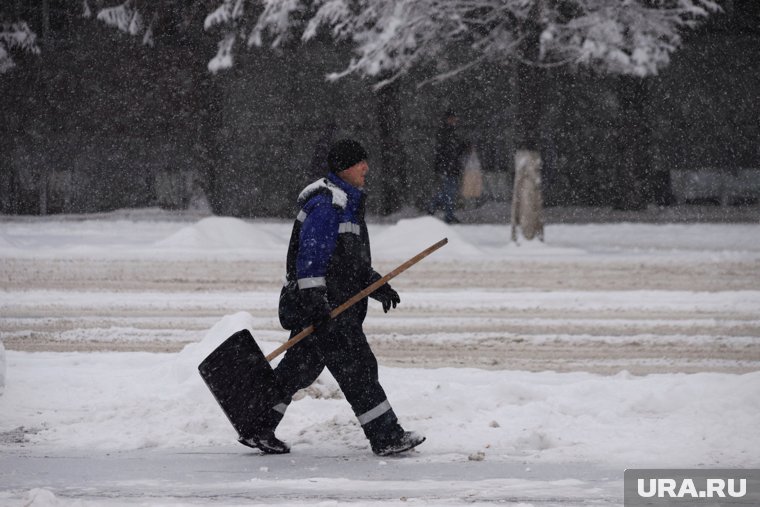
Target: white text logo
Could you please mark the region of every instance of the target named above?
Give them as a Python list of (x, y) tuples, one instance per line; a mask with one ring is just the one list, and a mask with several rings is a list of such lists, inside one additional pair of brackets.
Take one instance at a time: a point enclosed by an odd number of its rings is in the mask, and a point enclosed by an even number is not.
[(706, 489), (698, 489), (693, 480), (688, 478), (680, 480), (680, 485), (678, 480), (669, 478), (645, 479), (639, 478), (637, 488), (639, 496), (646, 498), (656, 497), (663, 498), (667, 497), (674, 498), (724, 498), (728, 497), (737, 498), (746, 496), (746, 479), (716, 479), (706, 478)]

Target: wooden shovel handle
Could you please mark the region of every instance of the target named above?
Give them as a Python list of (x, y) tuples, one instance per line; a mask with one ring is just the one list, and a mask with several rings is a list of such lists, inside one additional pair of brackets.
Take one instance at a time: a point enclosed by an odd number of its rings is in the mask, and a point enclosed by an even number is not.
[[(359, 301), (366, 297), (393, 278), (446, 244), (449, 240), (445, 238), (419, 253), (361, 291), (353, 296), (345, 302), (331, 311), (329, 319), (333, 319), (355, 304)], [(295, 336), (277, 348), (265, 358), (270, 361), (311, 334), (314, 330), (314, 326), (310, 325)]]

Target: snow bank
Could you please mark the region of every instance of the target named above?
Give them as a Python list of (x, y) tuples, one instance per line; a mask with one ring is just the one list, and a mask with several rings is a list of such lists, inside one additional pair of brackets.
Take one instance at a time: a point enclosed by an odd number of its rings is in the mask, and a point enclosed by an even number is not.
[(436, 218), (432, 217), (422, 217), (424, 218), (407, 219), (401, 220), (396, 224), (371, 237), (371, 241), (374, 258), (409, 258), (444, 238), (450, 239), (448, 245), (434, 254), (437, 259), (456, 259), (464, 257), (474, 257), (481, 256), (482, 252), (464, 238), (453, 228)]
[[(488, 260), (527, 256), (558, 257), (598, 255), (648, 255), (652, 252), (682, 260), (685, 256), (713, 261), (728, 258), (727, 254), (747, 259), (760, 258), (760, 224), (550, 224), (546, 226), (546, 243), (522, 241), (519, 246), (509, 241), (509, 225), (464, 225), (450, 226), (433, 217), (404, 219), (393, 225), (369, 224), (374, 258), (378, 260), (407, 258), (445, 237), (449, 237), (449, 244), (430, 259), (453, 260)], [(99, 220), (76, 220), (54, 217), (46, 217), (28, 221), (11, 221), (0, 223), (0, 257), (115, 258), (206, 259), (210, 256), (270, 261), (284, 261), (292, 224), (288, 222), (254, 222), (226, 217), (206, 217), (194, 223), (160, 214), (149, 215), (136, 210), (127, 216), (121, 213)]]
[(269, 250), (282, 247), (281, 241), (262, 228), (245, 222), (239, 219), (226, 217), (218, 217), (214, 216), (203, 219), (192, 225), (184, 227), (170, 236), (155, 243), (157, 247), (169, 249), (175, 248), (188, 249), (215, 249), (219, 250), (247, 248), (257, 250)]
[[(487, 459), (508, 457), (545, 462), (591, 461), (633, 467), (721, 464), (728, 465), (756, 463), (759, 457), (755, 446), (760, 440), (753, 429), (758, 423), (760, 372), (737, 376), (705, 373), (633, 376), (625, 372), (609, 378), (583, 373), (528, 373), (511, 371), (495, 373), (476, 370), (420, 370), (413, 377), (416, 403), (399, 412), (409, 418), (414, 416), (440, 455), (456, 454), (465, 449), (484, 452)], [(387, 390), (394, 394), (402, 386), (393, 381)], [(426, 414), (433, 414), (433, 420), (425, 420)]]
[(238, 331), (246, 329), (254, 335), (255, 320), (248, 312), (239, 312), (224, 317), (211, 328), (200, 342), (187, 345), (177, 356), (173, 363), (174, 378), (178, 383), (195, 382), (199, 376), (197, 368), (200, 363), (227, 338)]
[(48, 489), (39, 488), (35, 488), (25, 493), (23, 500), (23, 505), (26, 507), (55, 507), (62, 506), (72, 503), (68, 501), (64, 501), (60, 499)]
[[(618, 466), (748, 466), (759, 462), (760, 372), (741, 375), (707, 373), (636, 376), (624, 373), (609, 377), (585, 373), (525, 372), (446, 368), (442, 369), (381, 368), (381, 380), (404, 427), (424, 432), (429, 440), (420, 448), (421, 458), (431, 462), (465, 460), (470, 454), (482, 452), (487, 460), (542, 462), (593, 462)], [(93, 449), (186, 448), (235, 444), (236, 434), (198, 375), (197, 364), (232, 332), (251, 327), (251, 315), (240, 313), (221, 318), (200, 343), (189, 345), (179, 354), (123, 353), (35, 353), (7, 352), (8, 366), (15, 374), (0, 400), (0, 432), (22, 427), (30, 429), (29, 440), (48, 449)], [(291, 406), (278, 434), (293, 446), (293, 453), (369, 453), (368, 446), (354, 416), (330, 375), (325, 373), (314, 388), (305, 390)], [(258, 342), (266, 354), (276, 343)]]

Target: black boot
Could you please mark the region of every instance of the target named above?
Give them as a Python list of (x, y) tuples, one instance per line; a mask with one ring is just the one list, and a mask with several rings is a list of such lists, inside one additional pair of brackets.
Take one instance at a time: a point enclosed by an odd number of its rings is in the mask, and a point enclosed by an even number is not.
[(383, 456), (394, 454), (408, 450), (422, 443), (426, 438), (414, 432), (407, 432), (403, 430), (393, 410), (389, 409), (378, 417), (363, 425), (362, 427), (371, 445), (373, 452), (378, 455)]
[(372, 449), (374, 453), (380, 456), (387, 456), (403, 452), (411, 449), (419, 445), (425, 441), (425, 437), (415, 432), (405, 431), (401, 436), (393, 439), (378, 442), (372, 444)]
[(274, 432), (272, 432), (248, 438), (239, 437), (238, 441), (242, 444), (249, 447), (258, 449), (265, 454), (285, 454), (290, 452), (290, 449), (288, 445), (275, 437)]

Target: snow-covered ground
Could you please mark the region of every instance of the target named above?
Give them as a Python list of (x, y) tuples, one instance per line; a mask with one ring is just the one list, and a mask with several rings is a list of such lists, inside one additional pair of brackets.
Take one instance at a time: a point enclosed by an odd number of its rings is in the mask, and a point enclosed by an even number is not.
[(215, 505), (274, 504), (449, 505), (499, 503), (543, 505), (621, 505), (624, 468), (760, 467), (760, 228), (760, 224), (602, 224), (548, 225), (546, 244), (509, 244), (505, 225), (448, 225), (429, 217), (370, 225), (375, 263), (385, 271), (445, 236), (451, 243), (396, 279), (403, 305), (386, 316), (372, 301), (366, 329), (381, 362), (381, 380), (404, 426), (424, 433), (429, 440), (404, 457), (378, 459), (372, 455), (349, 408), (328, 372), (292, 404), (277, 434), (293, 446), (290, 456), (261, 456), (235, 443), (235, 433), (197, 375), (197, 363), (232, 332), (247, 327), (267, 353), (287, 338), (276, 322), (276, 300), (291, 226), (288, 222), (181, 216), (147, 211), (87, 217), (0, 220), (0, 341), (5, 343), (5, 360), (0, 346), (0, 379), (5, 366), (5, 385), (0, 396), (0, 505)]

